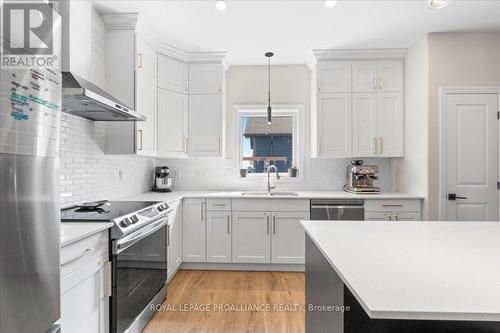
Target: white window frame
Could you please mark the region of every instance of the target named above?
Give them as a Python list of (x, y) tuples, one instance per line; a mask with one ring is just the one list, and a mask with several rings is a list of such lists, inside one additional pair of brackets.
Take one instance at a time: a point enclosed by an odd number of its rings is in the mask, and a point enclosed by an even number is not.
[[(291, 177), (286, 173), (280, 173), (281, 180), (285, 182), (292, 182), (303, 181), (304, 172), (303, 167), (303, 149), (304, 145), (303, 126), (303, 105), (275, 105), (272, 111), (274, 115), (293, 116), (293, 136), (292, 151), (293, 159), (292, 164), (298, 168), (298, 177)], [(242, 117), (255, 115), (267, 117), (267, 105), (235, 105), (234, 108), (235, 145), (236, 168), (239, 176), (239, 171), (241, 167), (242, 163), (243, 154), (242, 150), (243, 138)], [(246, 179), (256, 179), (260, 180), (265, 177), (267, 177), (267, 173), (248, 173)]]

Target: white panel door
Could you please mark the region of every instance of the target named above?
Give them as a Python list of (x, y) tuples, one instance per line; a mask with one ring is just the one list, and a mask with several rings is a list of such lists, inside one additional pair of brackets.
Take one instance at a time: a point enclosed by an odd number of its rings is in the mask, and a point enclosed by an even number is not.
[(377, 152), (378, 150), (378, 156), (391, 157), (403, 157), (404, 139), (403, 116), (402, 93), (377, 93), (377, 121), (378, 143)]
[(403, 92), (403, 65), (402, 61), (395, 61), (393, 62), (379, 62), (377, 66), (378, 80), (377, 85), (379, 91), (388, 92)]
[(206, 222), (205, 199), (185, 199), (183, 203), (183, 262), (206, 262)]
[(305, 233), (304, 229), (300, 223), (300, 220), (309, 220), (309, 213), (299, 212), (274, 212), (272, 215), (272, 232), (271, 245), (272, 263), (301, 264), (305, 264)]
[(158, 89), (157, 135), (158, 157), (187, 157), (188, 118), (188, 95), (163, 89)]
[(145, 116), (146, 116), (146, 120), (136, 122), (137, 138), (136, 150), (138, 155), (152, 156), (156, 156), (157, 152), (157, 146), (156, 141), (157, 137), (156, 133), (157, 111), (156, 107), (157, 105), (157, 90), (156, 83), (150, 79), (147, 75), (137, 75), (136, 88), (137, 99), (136, 100), (136, 111)]
[(207, 262), (231, 263), (231, 212), (209, 211), (207, 215)]
[(352, 119), (351, 106), (351, 94), (347, 93), (320, 93), (318, 96), (318, 118), (317, 122), (318, 130), (318, 155), (321, 157), (350, 157), (352, 154), (352, 128), (351, 124)]
[(324, 93), (331, 92), (351, 92), (351, 65), (349, 62), (335, 61), (320, 61), (317, 66), (317, 81), (318, 92)]
[(271, 251), (270, 230), (271, 227), (270, 214), (266, 212), (233, 212), (233, 222), (232, 263), (271, 263), (270, 255)]
[(222, 94), (222, 90), (224, 70), (222, 64), (191, 64), (189, 67), (189, 94)]
[(468, 221), (497, 221), (498, 192), (497, 188), (498, 174), (497, 162), (498, 154), (498, 122), (497, 118), (498, 104), (498, 94), (451, 94), (446, 96), (445, 113), (446, 134), (445, 138), (446, 156), (446, 167), (445, 172), (448, 198), (446, 209), (447, 220)]
[(352, 96), (353, 134), (353, 156), (358, 157), (370, 157), (376, 155), (377, 137), (377, 120), (376, 105), (377, 97), (376, 93), (353, 93)]
[(188, 65), (185, 63), (169, 57), (162, 55), (158, 55), (158, 87), (182, 93), (188, 93)]
[(352, 92), (372, 92), (377, 90), (377, 63), (373, 62), (355, 62), (352, 66)]
[(189, 95), (189, 127), (188, 152), (189, 156), (198, 157), (217, 157), (222, 156), (222, 99), (221, 95)]

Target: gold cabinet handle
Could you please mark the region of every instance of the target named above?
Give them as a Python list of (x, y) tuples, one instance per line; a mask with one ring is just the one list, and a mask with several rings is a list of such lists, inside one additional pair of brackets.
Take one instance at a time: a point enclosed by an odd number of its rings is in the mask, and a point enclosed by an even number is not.
[(143, 130), (141, 129), (139, 129), (138, 132), (140, 135), (139, 145), (138, 150), (143, 150)]
[(379, 138), (380, 142), (380, 153), (382, 154), (384, 153), (383, 138), (384, 137), (381, 137)]
[(143, 67), (143, 54), (141, 53), (139, 55), (138, 53), (139, 62), (139, 66), (138, 64), (137, 68), (142, 69)]
[(377, 78), (375, 76), (373, 77), (372, 86), (373, 90), (377, 90)]
[(383, 76), (379, 76), (378, 80), (379, 82), (379, 90), (382, 90), (384, 85), (384, 83)]
[(106, 282), (107, 286), (106, 291), (107, 289), (106, 295), (107, 297), (111, 297), (112, 295), (112, 262), (109, 261), (105, 263), (106, 272), (107, 276)]
[(399, 221), (399, 214), (395, 214), (395, 216), (394, 217), (396, 221)]
[(374, 153), (375, 154), (379, 153), (378, 152), (378, 142), (376, 137), (373, 138), (374, 144), (374, 149), (373, 147)]

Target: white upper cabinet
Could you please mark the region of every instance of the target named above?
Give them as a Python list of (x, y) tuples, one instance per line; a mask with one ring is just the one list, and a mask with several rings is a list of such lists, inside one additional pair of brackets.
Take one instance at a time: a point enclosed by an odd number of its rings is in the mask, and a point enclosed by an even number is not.
[(188, 65), (185, 63), (164, 55), (158, 55), (158, 87), (170, 90), (187, 94), (188, 92)]
[(154, 49), (138, 34), (136, 37), (136, 50), (137, 54), (136, 63), (136, 75), (139, 77), (143, 77), (148, 80), (156, 83), (157, 79), (157, 55)]
[[(403, 60), (404, 52), (400, 50), (385, 51), (369, 50), (364, 50), (358, 52), (330, 51), (331, 53), (323, 51), (317, 53), (318, 60), (313, 75), (312, 85), (317, 87), (316, 98), (313, 97), (311, 112), (311, 124), (312, 128), (311, 137), (312, 157), (340, 158), (361, 157), (403, 157), (404, 132), (403, 123), (404, 116), (403, 101)], [(347, 57), (351, 57), (352, 61), (346, 61)], [(365, 60), (372, 56), (374, 60)]]
[(350, 157), (352, 148), (351, 105), (351, 94), (347, 93), (320, 93), (318, 96), (317, 125), (318, 137), (318, 157)]
[(187, 157), (188, 122), (188, 95), (173, 91), (162, 89), (158, 89), (158, 124), (157, 128), (158, 136), (158, 157), (177, 157), (179, 158)]
[(377, 115), (378, 149), (377, 147), (378, 156), (389, 157), (394, 157), (403, 156), (403, 118), (402, 93), (379, 93), (377, 96)]
[(222, 156), (222, 133), (223, 129), (222, 108), (222, 95), (189, 95), (189, 129), (188, 152), (189, 156), (198, 157), (218, 157)]
[(390, 62), (378, 62), (377, 64), (378, 86), (378, 90), (384, 92), (403, 92), (403, 61), (392, 61)]
[(223, 90), (224, 69), (222, 64), (218, 63), (219, 64), (191, 64), (189, 67), (189, 94), (222, 94)]
[(317, 64), (317, 84), (318, 92), (322, 93), (331, 92), (351, 92), (351, 64), (347, 62), (331, 61), (324, 61)]
[(352, 66), (352, 74), (353, 78), (352, 83), (352, 92), (371, 92), (375, 91), (392, 92), (402, 92), (403, 88), (403, 65), (402, 61), (369, 61), (364, 62), (354, 62)]
[(377, 90), (377, 64), (373, 62), (355, 62), (352, 66), (352, 74), (353, 78), (352, 83), (352, 92), (371, 92)]
[(137, 122), (136, 125), (137, 136), (136, 143), (137, 155), (156, 156), (156, 132), (157, 114), (156, 110), (157, 102), (157, 89), (156, 72), (157, 61), (156, 52), (139, 36), (137, 36), (136, 83), (136, 111), (145, 116), (146, 116), (146, 121)]
[(353, 157), (370, 157), (376, 155), (377, 137), (378, 136), (377, 129), (377, 114), (376, 110), (377, 104), (377, 94), (373, 93), (353, 93), (352, 96), (353, 131)]

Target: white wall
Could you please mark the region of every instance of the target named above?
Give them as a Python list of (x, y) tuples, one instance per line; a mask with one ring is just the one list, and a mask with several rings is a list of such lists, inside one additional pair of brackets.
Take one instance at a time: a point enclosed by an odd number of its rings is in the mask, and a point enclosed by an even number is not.
[[(235, 161), (234, 105), (265, 105), (267, 100), (267, 66), (232, 66), (227, 73), (227, 116), (226, 127), (228, 140), (226, 150), (228, 159), (158, 159), (157, 163), (167, 165), (172, 169), (177, 170), (177, 188), (184, 189), (212, 189), (216, 190), (235, 189), (264, 189), (266, 185), (265, 180), (253, 180), (240, 178), (236, 159)], [(304, 148), (303, 152), (304, 164), (303, 173), (305, 178), (301, 181), (288, 182), (284, 180), (280, 182), (278, 189), (341, 190), (346, 181), (346, 169), (350, 162), (350, 159), (310, 159), (310, 69), (304, 65), (272, 66), (272, 83), (271, 92), (273, 105), (284, 104), (301, 104), (304, 109)], [(390, 190), (390, 159), (373, 159), (366, 161), (379, 164), (381, 170), (379, 186), (384, 190)]]
[(438, 219), (439, 215), (439, 134), (439, 87), (461, 87), (500, 86), (500, 32), (492, 32), (490, 33), (435, 33), (429, 34), (429, 150), (429, 164), (428, 168), (429, 178), (429, 219)]
[[(426, 36), (408, 48), (405, 63), (405, 154), (404, 158), (396, 158), (391, 160), (391, 171), (392, 175), (391, 180), (394, 191), (410, 193), (427, 197), (429, 189), (429, 178), (428, 161), (429, 147), (428, 143), (429, 137), (429, 125), (428, 121), (429, 107), (428, 101), (429, 89), (429, 77), (428, 40)], [(428, 201), (424, 199), (423, 210), (423, 218), (427, 220), (427, 209)]]

